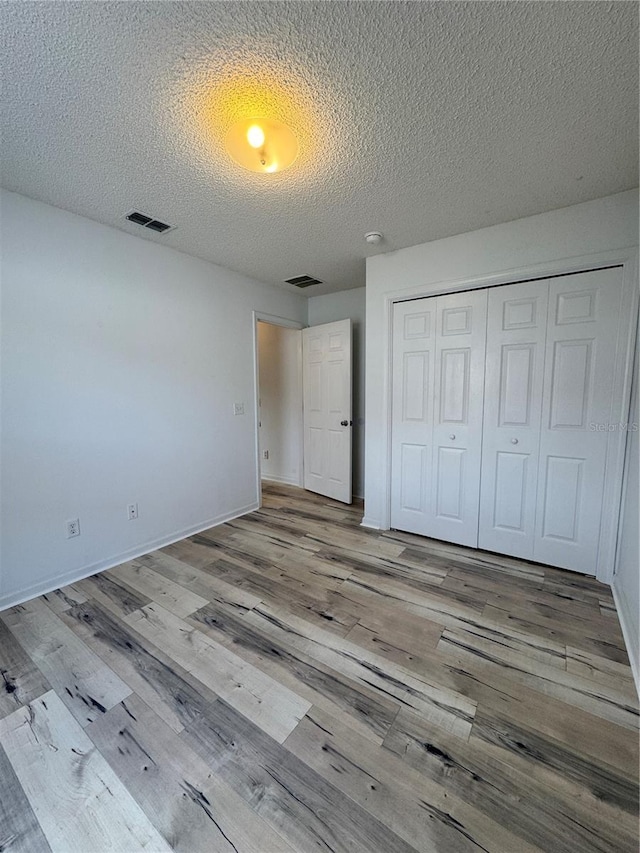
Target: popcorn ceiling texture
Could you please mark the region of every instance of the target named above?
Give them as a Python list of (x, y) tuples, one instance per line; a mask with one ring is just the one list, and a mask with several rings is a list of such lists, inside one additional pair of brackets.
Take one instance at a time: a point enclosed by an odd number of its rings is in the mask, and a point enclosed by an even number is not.
[[(638, 140), (637, 5), (633, 3), (427, 2), (205, 2), (47, 3), (2, 3), (2, 180), (5, 187), (270, 282), (307, 272), (327, 282), (306, 292), (309, 296), (364, 284), (364, 255), (399, 248), (607, 195), (637, 185)], [(225, 130), (240, 116), (267, 111), (296, 129), (302, 150), (294, 167), (277, 176), (254, 175), (231, 163), (221, 143)], [(178, 227), (161, 238), (122, 220), (134, 208)], [(363, 234), (380, 229), (387, 239), (377, 250), (366, 246)]]

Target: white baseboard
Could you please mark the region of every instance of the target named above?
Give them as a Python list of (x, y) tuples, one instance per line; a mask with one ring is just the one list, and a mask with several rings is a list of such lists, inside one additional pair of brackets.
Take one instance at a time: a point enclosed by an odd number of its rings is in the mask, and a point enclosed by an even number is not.
[[(293, 486), (301, 488), (305, 487), (303, 481), (292, 477), (281, 476), (272, 474), (264, 474), (260, 477), (262, 482), (274, 482)], [(364, 500), (364, 495), (354, 493), (352, 496), (353, 499)]]
[(163, 537), (145, 543), (120, 554), (84, 567), (63, 573), (20, 590), (0, 597), (0, 611), (73, 583), (141, 556), (212, 527), (216, 526), (244, 515), (259, 508), (256, 501), (248, 505)]
[(281, 476), (272, 474), (266, 474), (262, 476), (262, 480), (268, 482), (270, 481), (298, 487), (302, 487), (302, 482), (298, 478), (292, 477)]
[(611, 587), (615, 604), (632, 670), (637, 692), (640, 697), (640, 658), (639, 639), (635, 632), (633, 619), (630, 613), (626, 597), (619, 592), (616, 588), (614, 575), (614, 581)]
[(365, 515), (362, 520), (360, 526), (367, 528), (378, 530), (383, 529), (379, 521), (375, 519), (370, 518)]

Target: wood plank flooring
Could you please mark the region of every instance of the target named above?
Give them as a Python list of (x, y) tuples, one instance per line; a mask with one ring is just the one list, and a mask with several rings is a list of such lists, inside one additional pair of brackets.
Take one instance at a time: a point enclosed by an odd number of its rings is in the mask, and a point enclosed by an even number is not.
[(108, 850), (232, 853), (412, 853), (638, 852), (638, 700), (610, 590), (592, 578), (396, 532), (373, 532), (360, 527), (361, 511), (296, 489), (266, 484), (263, 509), (0, 614), (0, 852), (101, 853)]

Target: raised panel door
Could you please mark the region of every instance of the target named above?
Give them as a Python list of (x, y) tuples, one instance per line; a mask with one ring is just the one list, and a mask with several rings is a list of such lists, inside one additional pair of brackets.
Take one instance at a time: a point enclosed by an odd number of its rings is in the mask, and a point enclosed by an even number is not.
[(434, 373), (433, 437), (431, 489), (432, 512), (429, 527), (429, 536), (469, 546), (477, 546), (481, 458), (485, 348), (487, 312), (487, 290), (479, 290), (436, 297), (436, 337)]
[(611, 427), (612, 394), (622, 287), (622, 269), (614, 268), (558, 277), (550, 280), (545, 369), (538, 475), (536, 530), (533, 558), (538, 561), (594, 575), (597, 566), (608, 436)]
[(431, 510), (430, 477), (431, 471), (435, 334), (436, 299), (421, 299), (395, 304), (393, 318), (392, 391), (392, 470), (391, 525), (396, 528), (427, 535)]
[(533, 560), (540, 431), (549, 285), (545, 280), (491, 288), (488, 298), (488, 308), (481, 488), (478, 544), (482, 548)]
[(304, 442), (304, 488), (349, 504), (352, 500), (351, 427), (352, 408), (351, 385), (351, 321), (346, 319), (303, 330), (303, 420)]
[(391, 525), (396, 528), (466, 545), (476, 545), (479, 491), (486, 310), (487, 293), (483, 290), (416, 300), (395, 304), (393, 320)]

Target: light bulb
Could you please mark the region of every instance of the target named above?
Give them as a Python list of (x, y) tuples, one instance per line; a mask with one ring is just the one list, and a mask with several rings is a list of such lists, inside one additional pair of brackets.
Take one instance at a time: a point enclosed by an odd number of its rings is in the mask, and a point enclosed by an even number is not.
[(261, 127), (257, 125), (251, 125), (247, 132), (247, 140), (252, 148), (259, 148), (265, 143), (265, 135)]
[(258, 118), (249, 118), (236, 123), (227, 131), (225, 142), (226, 147), (233, 160), (246, 169), (260, 173), (272, 174), (288, 168), (295, 160), (298, 154), (298, 140), (292, 130), (286, 125), (274, 119)]

